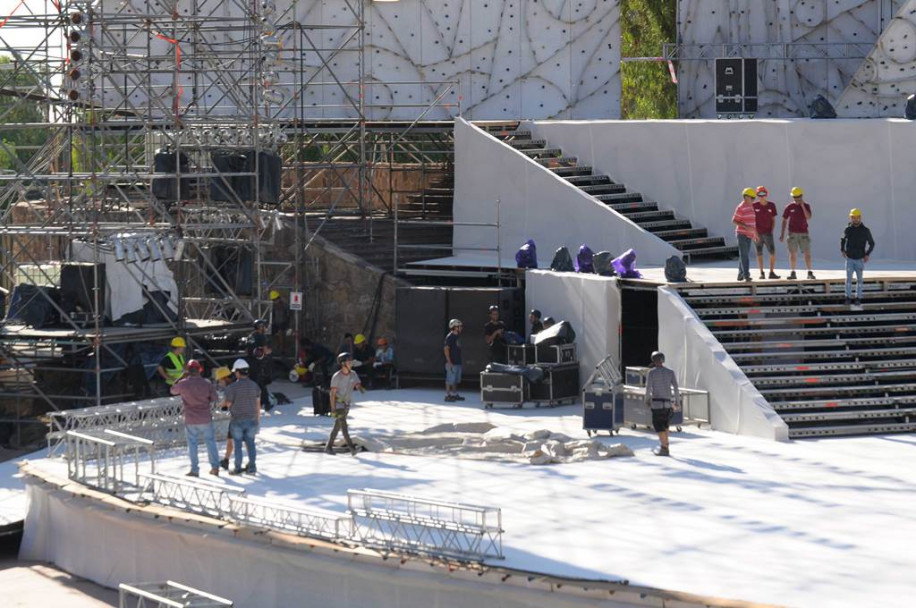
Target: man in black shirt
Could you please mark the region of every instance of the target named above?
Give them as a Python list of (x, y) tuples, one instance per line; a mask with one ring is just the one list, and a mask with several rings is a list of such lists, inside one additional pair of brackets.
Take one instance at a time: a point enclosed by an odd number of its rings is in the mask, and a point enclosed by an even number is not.
[(532, 336), (538, 333), (544, 328), (541, 319), (542, 314), (540, 310), (536, 309), (532, 309), (529, 314), (529, 319), (531, 326), (531, 334)]
[(856, 289), (856, 297), (852, 301), (852, 305), (858, 306), (862, 297), (863, 287), (863, 270), (875, 246), (870, 230), (862, 222), (862, 215), (860, 209), (854, 208), (850, 211), (850, 224), (845, 228), (841, 243), (841, 252), (846, 261), (845, 303), (850, 305), (852, 277), (854, 272), (857, 278)]
[(489, 349), (489, 362), (507, 364), (507, 343), (504, 335), (506, 330), (506, 326), (499, 318), (499, 307), (494, 305), (489, 307), (489, 320), (485, 327), (485, 339)]
[(259, 319), (254, 322), (254, 331), (248, 336), (246, 357), (250, 368), (250, 379), (257, 383), (261, 391), (260, 400), (261, 406), (267, 412), (273, 407), (270, 401), (267, 387), (272, 381), (272, 350), (269, 341), (267, 320)]

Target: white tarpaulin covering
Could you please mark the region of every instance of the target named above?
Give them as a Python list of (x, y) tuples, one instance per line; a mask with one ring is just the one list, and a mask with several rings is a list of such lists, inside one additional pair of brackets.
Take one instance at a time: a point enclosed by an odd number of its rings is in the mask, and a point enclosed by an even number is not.
[(583, 384), (597, 364), (608, 355), (614, 355), (618, 363), (620, 359), (619, 329), (620, 325), (620, 291), (616, 278), (593, 275), (544, 271), (527, 271), (526, 276), (526, 310), (539, 309), (544, 317), (551, 316), (557, 321), (568, 320), (576, 332), (576, 343), (580, 366), (580, 379)]
[(631, 248), (635, 249), (639, 264), (663, 264), (668, 257), (680, 254), (677, 250), (594, 198), (511, 147), (495, 139), (459, 117), (455, 124), (455, 149), (454, 246), (456, 255), (482, 248), (490, 249), (494, 258), (498, 241), (503, 265), (515, 267), (514, 254), (528, 239), (533, 239), (538, 247), (539, 266), (549, 266), (554, 250), (565, 245), (574, 259), (579, 246), (586, 244), (595, 252), (606, 250), (618, 255)]
[(136, 261), (128, 263), (118, 261), (113, 253), (102, 251), (96, 252), (89, 243), (74, 240), (71, 244), (71, 260), (77, 262), (100, 262), (105, 264), (105, 274), (108, 291), (108, 309), (111, 319), (115, 321), (125, 315), (142, 309), (147, 300), (142, 289), (146, 287), (150, 292), (159, 291), (169, 292), (169, 306), (173, 312), (177, 312), (177, 303), (178, 289), (172, 272), (164, 261)]
[[(534, 122), (534, 134), (600, 172), (659, 203), (660, 209), (668, 209), (734, 244), (735, 240), (731, 217), (745, 187), (766, 186), (781, 215), (792, 186), (802, 187), (813, 212), (810, 228), (814, 258), (839, 259), (839, 241), (852, 206), (863, 210), (863, 221), (871, 230), (877, 244), (874, 260), (916, 260), (916, 215), (911, 209), (916, 187), (916, 173), (912, 169), (916, 122), (893, 119), (851, 120), (794, 120), (746, 121), (590, 121)], [(777, 243), (779, 259), (786, 259), (786, 247)]]
[(787, 426), (727, 353), (718, 341), (675, 290), (661, 286), (658, 297), (659, 347), (666, 356), (666, 364), (675, 371), (680, 385), (709, 391), (711, 425), (716, 430), (785, 441), (789, 439)]

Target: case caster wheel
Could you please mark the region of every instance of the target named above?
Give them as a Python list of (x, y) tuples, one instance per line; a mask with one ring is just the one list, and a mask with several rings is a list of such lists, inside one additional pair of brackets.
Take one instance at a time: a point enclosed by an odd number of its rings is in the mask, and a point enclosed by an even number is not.
[(677, 426), (676, 428), (677, 432), (681, 432), (682, 431), (682, 427), (681, 426)]
[(637, 425), (635, 424), (631, 424), (630, 426), (631, 430), (635, 430), (634, 431), (637, 429)]
[(587, 438), (588, 437), (590, 438), (592, 435), (592, 431), (590, 430), (586, 430), (587, 434)]
[(493, 408), (493, 404), (491, 403), (485, 403), (484, 405), (485, 409), (491, 409)]

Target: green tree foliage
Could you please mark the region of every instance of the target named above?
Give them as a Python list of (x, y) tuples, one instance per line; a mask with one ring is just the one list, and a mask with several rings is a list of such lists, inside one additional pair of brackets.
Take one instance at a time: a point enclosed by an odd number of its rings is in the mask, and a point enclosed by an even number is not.
[(48, 136), (48, 130), (40, 124), (46, 121), (39, 101), (24, 96), (41, 94), (37, 78), (24, 69), (17, 69), (9, 57), (0, 56), (0, 140), (4, 143), (0, 147), (0, 170), (20, 170), (45, 142)]
[[(621, 65), (622, 90), (621, 113), (623, 119), (669, 119), (678, 117), (676, 86), (671, 81), (667, 65), (663, 62), (626, 62)], [(621, 57), (653, 57), (662, 55), (662, 43), (676, 41), (676, 0), (620, 0), (620, 16), (622, 43)]]

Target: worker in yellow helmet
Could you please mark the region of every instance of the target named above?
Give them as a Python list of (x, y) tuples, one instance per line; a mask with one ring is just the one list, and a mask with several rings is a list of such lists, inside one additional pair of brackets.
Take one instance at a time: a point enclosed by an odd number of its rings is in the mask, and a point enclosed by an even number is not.
[[(174, 385), (185, 373), (185, 359), (184, 355), (187, 344), (182, 337), (178, 336), (171, 340), (169, 352), (162, 358), (157, 368), (157, 374), (168, 388)], [(159, 393), (164, 392), (160, 390)]]
[[(859, 306), (863, 293), (863, 278), (864, 266), (868, 262), (875, 245), (871, 232), (862, 222), (862, 213), (858, 208), (854, 208), (850, 211), (848, 224), (841, 239), (841, 252), (846, 261), (845, 303), (848, 305)], [(856, 293), (855, 298), (851, 300), (852, 274), (856, 274)]]
[(375, 351), (371, 346), (365, 335), (360, 333), (354, 337), (354, 348), (352, 353), (353, 359), (352, 367), (362, 374), (365, 380), (364, 385), (368, 384), (368, 388), (372, 388), (372, 384), (375, 379), (374, 367), (375, 357)]
[(811, 205), (803, 199), (804, 193), (800, 187), (793, 187), (790, 192), (793, 201), (786, 206), (782, 215), (782, 220), (780, 242), (785, 240), (787, 226), (789, 231), (787, 244), (791, 271), (787, 278), (791, 280), (796, 280), (796, 270), (797, 256), (799, 249), (803, 253), (807, 271), (807, 279), (816, 279), (812, 269), (809, 229), (808, 223), (812, 216)]
[(738, 241), (739, 265), (738, 281), (752, 282), (749, 269), (750, 251), (751, 243), (756, 243), (758, 239), (756, 228), (756, 215), (753, 205), (757, 195), (755, 188), (747, 187), (742, 191), (742, 200), (735, 209), (732, 220), (736, 227), (736, 236)]
[(270, 290), (269, 295), (272, 304), (271, 315), (271, 327), (274, 355), (279, 357), (282, 361), (287, 354), (286, 336), (289, 328), (289, 305), (279, 290)]

